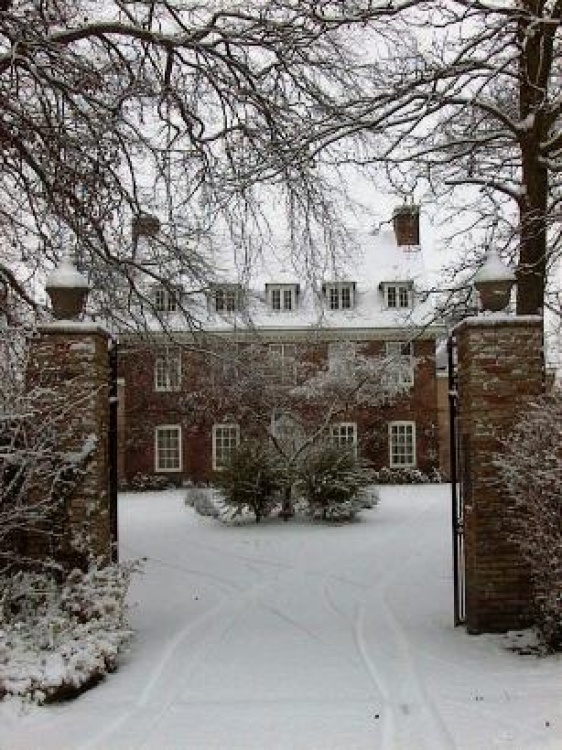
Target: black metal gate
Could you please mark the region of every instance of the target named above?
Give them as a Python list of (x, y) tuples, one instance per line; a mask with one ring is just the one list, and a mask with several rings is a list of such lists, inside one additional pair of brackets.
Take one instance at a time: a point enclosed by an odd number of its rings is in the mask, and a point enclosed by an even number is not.
[(116, 339), (110, 339), (109, 348), (109, 410), (108, 441), (109, 465), (109, 504), (112, 553), (112, 562), (118, 562), (118, 507), (117, 503), (118, 479), (118, 438), (117, 429), (118, 403), (117, 380), (117, 343)]
[(454, 622), (456, 626), (465, 622), (465, 557), (464, 534), (464, 516), (463, 489), (459, 471), (461, 464), (461, 443), (458, 428), (457, 356), (456, 341), (453, 334), (448, 338), (448, 384), (450, 428), (450, 449), (451, 495), (452, 541), (453, 565), (454, 609)]

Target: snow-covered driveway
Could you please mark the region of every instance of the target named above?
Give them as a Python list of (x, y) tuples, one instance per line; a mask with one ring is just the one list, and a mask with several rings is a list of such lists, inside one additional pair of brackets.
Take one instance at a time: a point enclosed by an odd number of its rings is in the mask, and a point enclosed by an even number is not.
[(135, 582), (131, 600), (138, 602), (132, 616), (138, 635), (120, 670), (96, 689), (67, 704), (36, 709), (22, 717), (8, 705), (0, 711), (0, 750), (155, 750), (166, 749), (211, 750), (333, 750), (469, 750), (562, 748), (562, 660), (519, 656), (507, 651), (501, 637), (472, 637), (452, 626), (452, 607), (448, 487), (382, 488), (380, 506), (364, 513), (361, 522), (342, 526), (273, 522), (258, 526), (226, 527), (183, 506), (181, 491), (121, 497), (122, 557), (148, 557), (144, 574)]

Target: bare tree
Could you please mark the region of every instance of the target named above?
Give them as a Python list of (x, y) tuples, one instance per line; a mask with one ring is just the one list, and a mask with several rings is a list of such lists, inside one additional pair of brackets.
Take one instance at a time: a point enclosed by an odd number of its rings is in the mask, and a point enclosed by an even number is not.
[(396, 190), (405, 194), (428, 187), (439, 199), (442, 211), (444, 195), (451, 199), (453, 210), (468, 209), (471, 215), (461, 227), (474, 258), (475, 243), (493, 243), (506, 255), (515, 258), (518, 268), (518, 313), (535, 313), (543, 308), (546, 280), (560, 250), (560, 182), (562, 146), (560, 131), (562, 100), (560, 96), (562, 3), (554, 0), (505, 0), (493, 3), (470, 0), (439, 0), (435, 2), (420, 1), (398, 13), (378, 40), (371, 70), (371, 93), (338, 115), (348, 118), (349, 128), (376, 134), (378, 147), (366, 147), (361, 163), (382, 165)]
[[(290, 218), (286, 232), (305, 246), (314, 222), (324, 237), (337, 212), (332, 209), (332, 186), (325, 183), (321, 154), (341, 137), (353, 135), (347, 123), (332, 116), (361, 99), (367, 69), (353, 49), (364, 26), (395, 13), (386, 3), (277, 0), (213, 2), (150, 0), (109, 0), (102, 4), (88, 0), (13, 0), (0, 8), (1, 183), (0, 225), (4, 239), (0, 275), (17, 295), (36, 305), (35, 285), (64, 249), (73, 251), (92, 279), (98, 311), (129, 325), (132, 310), (155, 312), (146, 282), (159, 282), (169, 287), (181, 281), (195, 291), (206, 287), (214, 274), (213, 254), (206, 254), (213, 233), (231, 231), (230, 240), (247, 251), (256, 246), (256, 228), (266, 234), (267, 223), (257, 191), (260, 185), (276, 190)], [(185, 312), (189, 314), (189, 297), (185, 297)]]
[(29, 384), (25, 377), (28, 348), (27, 341), (31, 331), (22, 327), (0, 328), (0, 574), (24, 566), (44, 567), (56, 571), (60, 569), (61, 551), (69, 552), (69, 557), (76, 565), (79, 559), (88, 561), (90, 550), (76, 543), (72, 550), (67, 550), (68, 524), (65, 500), (82, 478), (83, 470), (95, 446), (95, 436), (88, 436), (78, 450), (69, 450), (70, 423), (73, 412), (80, 404), (69, 402), (67, 395), (57, 394), (43, 384)]

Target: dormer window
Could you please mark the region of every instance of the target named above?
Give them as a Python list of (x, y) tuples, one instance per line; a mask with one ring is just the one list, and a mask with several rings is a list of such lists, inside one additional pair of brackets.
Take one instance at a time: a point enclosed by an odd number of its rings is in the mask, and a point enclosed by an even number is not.
[(241, 287), (235, 284), (215, 287), (212, 294), (212, 301), (214, 310), (219, 313), (228, 313), (240, 311), (243, 306), (243, 296)]
[(153, 298), (154, 302), (154, 309), (158, 312), (175, 312), (178, 308), (178, 304), (179, 290), (171, 290), (163, 286), (158, 286), (154, 288), (154, 294)]
[(413, 288), (411, 282), (408, 283), (384, 284), (383, 289), (385, 297), (386, 307), (390, 309), (408, 309), (413, 307)]
[(299, 288), (297, 284), (266, 284), (266, 296), (269, 307), (273, 310), (279, 312), (286, 312), (295, 310), (297, 306)]
[(355, 282), (335, 282), (333, 283), (325, 283), (323, 286), (323, 293), (329, 310), (349, 310), (353, 308), (355, 303)]

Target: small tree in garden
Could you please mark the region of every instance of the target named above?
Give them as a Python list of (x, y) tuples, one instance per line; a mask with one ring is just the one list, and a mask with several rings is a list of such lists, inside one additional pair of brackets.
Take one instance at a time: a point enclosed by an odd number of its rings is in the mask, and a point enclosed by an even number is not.
[(321, 443), (309, 450), (301, 460), (297, 475), (296, 488), (307, 504), (311, 517), (327, 520), (351, 520), (363, 506), (360, 497), (361, 491), (369, 484), (373, 482), (373, 473), (366, 462), (356, 457), (351, 450), (327, 443)]
[(247, 426), (253, 436), (268, 446), (281, 468), (276, 478), (283, 497), (283, 516), (292, 516), (292, 491), (301, 468), (316, 452), (317, 445), (324, 451), (326, 442), (340, 443), (342, 439), (332, 432), (333, 426), (345, 421), (349, 413), (363, 408), (373, 413), (375, 409), (392, 403), (409, 390), (406, 379), (399, 377), (401, 369), (414, 363), (401, 357), (372, 354), (362, 346), (350, 350), (341, 341), (343, 351), (332, 357), (311, 337), (310, 341), (285, 346), (281, 356), (277, 348), (256, 341), (243, 346), (221, 341), (220, 348), (213, 350), (213, 342), (209, 341), (208, 356), (210, 374), (182, 405), (193, 413), (219, 421), (228, 413), (229, 420)]
[(501, 478), (513, 500), (509, 515), (513, 537), (530, 569), (537, 626), (546, 645), (551, 649), (559, 650), (562, 645), (562, 393), (557, 391), (531, 404), (514, 429), (506, 443), (502, 454), (496, 459)]
[(233, 455), (227, 466), (215, 474), (214, 484), (221, 490), (226, 505), (235, 510), (235, 515), (239, 515), (250, 510), (255, 516), (256, 524), (269, 514), (275, 504), (274, 495), (280, 484), (281, 475), (270, 451), (258, 442), (249, 441), (241, 444)]

